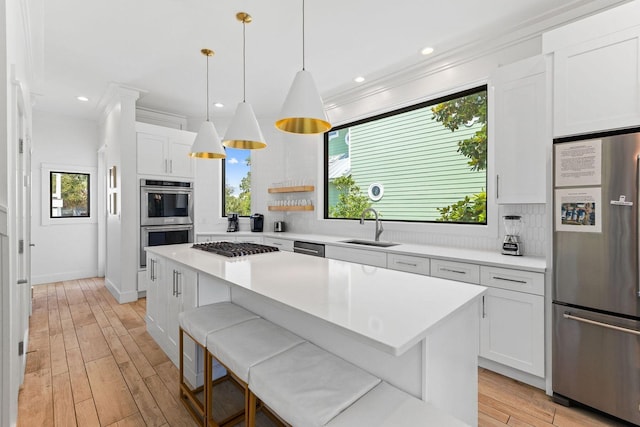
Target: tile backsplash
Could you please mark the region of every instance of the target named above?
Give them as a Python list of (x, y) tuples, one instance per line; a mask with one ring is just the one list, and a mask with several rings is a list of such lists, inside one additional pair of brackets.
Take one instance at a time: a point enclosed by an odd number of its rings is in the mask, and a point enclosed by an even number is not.
[[(521, 215), (523, 223), (521, 238), (524, 245), (524, 255), (539, 256), (545, 256), (548, 238), (548, 231), (546, 205), (542, 204), (523, 204), (521, 205), (508, 205), (500, 206), (500, 219), (498, 236), (494, 238), (473, 236), (464, 236), (422, 232), (393, 230), (391, 226), (386, 226), (382, 239), (395, 242), (475, 249), (484, 250), (500, 250), (505, 231), (502, 221), (502, 215)], [(363, 234), (364, 239), (369, 237), (369, 228), (365, 231), (358, 226), (348, 226), (338, 227), (326, 221), (320, 221), (310, 215), (302, 213), (291, 213), (282, 218), (287, 222), (288, 230), (298, 233), (321, 234), (335, 235), (348, 233), (351, 237), (354, 233)]]

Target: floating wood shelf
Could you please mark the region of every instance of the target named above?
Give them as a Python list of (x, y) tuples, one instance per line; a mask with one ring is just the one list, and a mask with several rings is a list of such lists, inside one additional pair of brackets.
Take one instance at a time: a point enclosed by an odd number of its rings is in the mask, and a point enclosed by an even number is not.
[(268, 188), (268, 193), (282, 193), (303, 192), (310, 192), (315, 190), (315, 186), (292, 186), (290, 187), (282, 187)]
[(268, 206), (268, 210), (271, 211), (313, 211), (315, 206), (311, 205), (304, 205), (302, 206)]

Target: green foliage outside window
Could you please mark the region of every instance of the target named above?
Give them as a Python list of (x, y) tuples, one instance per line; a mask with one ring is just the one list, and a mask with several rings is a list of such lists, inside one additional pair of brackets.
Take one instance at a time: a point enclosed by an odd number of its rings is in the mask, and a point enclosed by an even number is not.
[[(487, 91), (440, 103), (432, 108), (434, 118), (453, 132), (461, 127), (476, 122), (483, 125), (472, 137), (458, 142), (458, 152), (469, 158), (468, 165), (472, 171), (485, 170), (487, 165)], [(469, 196), (451, 205), (438, 209), (441, 215), (438, 221), (455, 222), (469, 222), (486, 223), (486, 190), (479, 193)]]
[[(242, 178), (239, 186), (240, 188), (240, 192), (238, 196), (234, 196), (234, 188), (230, 185), (225, 183), (225, 214), (236, 213), (240, 216), (251, 216), (251, 171), (248, 171), (246, 175)], [(251, 166), (250, 158), (246, 158), (246, 166)]]
[(332, 182), (339, 194), (337, 205), (329, 207), (330, 216), (336, 218), (360, 218), (363, 210), (371, 206), (368, 195), (362, 193), (360, 187), (356, 184), (351, 175), (335, 178)]
[(79, 173), (50, 172), (50, 204), (50, 215), (52, 218), (73, 217), (90, 217), (89, 202), (89, 174)]

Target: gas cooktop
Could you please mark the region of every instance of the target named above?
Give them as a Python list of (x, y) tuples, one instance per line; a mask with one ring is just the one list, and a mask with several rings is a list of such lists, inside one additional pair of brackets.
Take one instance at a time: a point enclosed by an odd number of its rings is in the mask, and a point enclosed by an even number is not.
[(276, 247), (259, 244), (243, 242), (236, 242), (219, 241), (215, 242), (198, 243), (193, 245), (192, 248), (198, 249), (228, 257), (234, 257), (273, 252), (280, 250)]

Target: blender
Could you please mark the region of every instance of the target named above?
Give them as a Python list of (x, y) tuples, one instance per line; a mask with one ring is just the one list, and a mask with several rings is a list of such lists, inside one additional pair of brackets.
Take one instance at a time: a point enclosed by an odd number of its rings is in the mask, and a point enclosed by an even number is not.
[(519, 256), (523, 255), (523, 245), (519, 238), (522, 225), (521, 216), (513, 215), (503, 216), (503, 220), (506, 234), (502, 244), (502, 254)]

